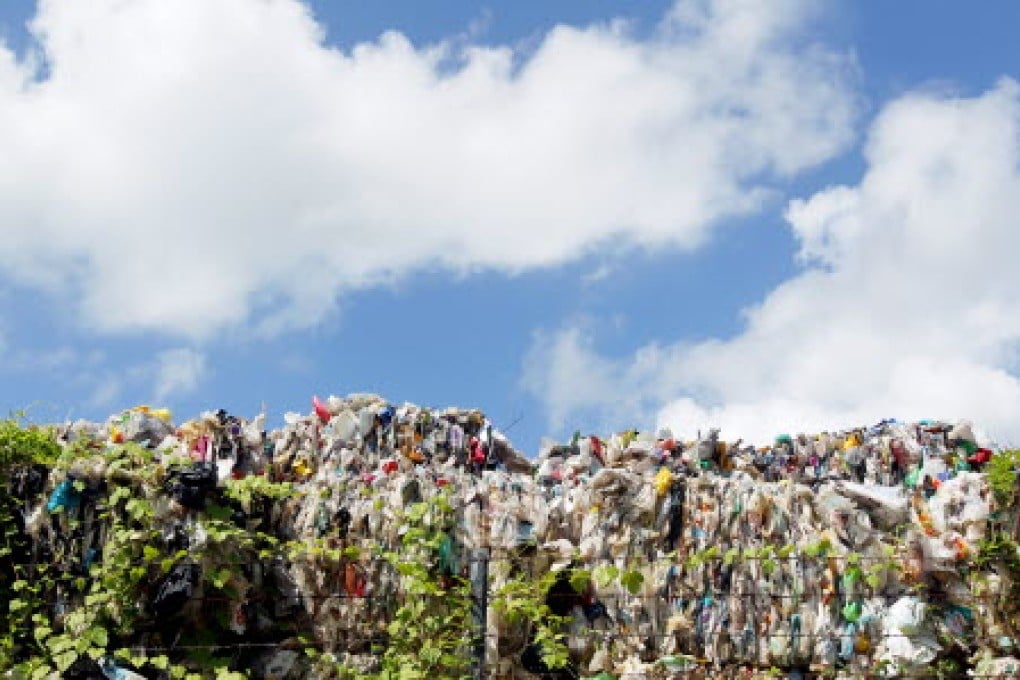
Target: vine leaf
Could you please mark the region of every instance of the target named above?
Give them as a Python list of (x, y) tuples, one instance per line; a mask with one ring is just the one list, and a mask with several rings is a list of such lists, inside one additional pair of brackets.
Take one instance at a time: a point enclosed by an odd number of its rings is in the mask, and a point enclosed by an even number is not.
[(621, 575), (620, 580), (621, 584), (633, 595), (635, 595), (639, 592), (644, 581), (644, 576), (640, 571), (634, 570), (630, 570)]

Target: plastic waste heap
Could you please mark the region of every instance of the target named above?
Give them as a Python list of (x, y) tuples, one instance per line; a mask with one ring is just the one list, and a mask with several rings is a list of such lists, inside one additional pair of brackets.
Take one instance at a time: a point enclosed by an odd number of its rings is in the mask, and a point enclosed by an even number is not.
[[(536, 661), (527, 621), (508, 621), (495, 606), (485, 614), (486, 678), (559, 677), (917, 677), (1011, 676), (1020, 666), (1014, 655), (1020, 640), (1020, 573), (1016, 551), (1015, 470), (1008, 468), (1006, 489), (992, 488), (989, 470), (1004, 453), (977, 440), (969, 423), (887, 421), (855, 430), (780, 436), (768, 447), (725, 442), (715, 430), (683, 442), (667, 430), (573, 437), (569, 443), (546, 442), (533, 460), (523, 455), (477, 410), (392, 404), (372, 394), (314, 399), (309, 414), (287, 413), (283, 427), (268, 432), (264, 413), (250, 420), (220, 410), (176, 425), (167, 411), (140, 407), (116, 414), (104, 423), (70, 422), (53, 430), (63, 453), (48, 464), (26, 464), (8, 470), (8, 502), (16, 511), (7, 528), (18, 538), (0, 559), (0, 584), (10, 584), (26, 565), (51, 564), (79, 578), (46, 591), (48, 627), (58, 631), (82, 607), (97, 565), (114, 564), (127, 538), (111, 529), (111, 510), (120, 512), (148, 546), (135, 574), (144, 586), (111, 612), (111, 620), (133, 620), (123, 644), (186, 663), (202, 663), (187, 649), (204, 647), (254, 678), (320, 677), (303, 645), (371, 672), (401, 590), (402, 574), (377, 556), (400, 545), (408, 508), (441, 494), (451, 502), (455, 522), (446, 527), (439, 559), (426, 565), (437, 574), (468, 575), (474, 554), (487, 554), (489, 593), (515, 579), (585, 572), (576, 589), (566, 578), (548, 601), (563, 615), (569, 666), (555, 674)], [(149, 678), (126, 659), (104, 657), (66, 669), (63, 677)], [(264, 537), (249, 543), (217, 527), (226, 525)]]

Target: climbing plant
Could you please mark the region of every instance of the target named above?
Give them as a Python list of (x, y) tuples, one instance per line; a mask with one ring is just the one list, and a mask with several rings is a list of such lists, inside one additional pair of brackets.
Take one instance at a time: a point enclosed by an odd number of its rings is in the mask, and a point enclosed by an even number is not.
[(382, 655), (382, 671), (379, 675), (380, 680), (407, 680), (432, 677), (456, 678), (466, 676), (470, 667), (469, 638), (464, 632), (472, 629), (470, 583), (458, 573), (449, 553), (452, 547), (450, 532), (454, 519), (453, 508), (446, 494), (439, 494), (429, 500), (414, 504), (401, 515), (405, 529), (399, 550), (383, 551), (383, 558), (401, 575), (403, 598), (387, 627), (388, 643)]
[(41, 488), (46, 479), (48, 468), (60, 457), (61, 449), (51, 429), (26, 425), (24, 411), (0, 421), (0, 522), (2, 529), (0, 536), (0, 601), (7, 604), (0, 607), (0, 668), (12, 668), (18, 653), (24, 646), (33, 642), (30, 632), (35, 623), (25, 593), (27, 582), (22, 579), (22, 560), (29, 549), (21, 508), (22, 496), (30, 492), (33, 487)]
[(20, 411), (0, 421), (0, 474), (6, 484), (9, 480), (9, 476), (15, 467), (32, 464), (51, 465), (59, 458), (62, 449), (56, 440), (52, 428), (40, 427), (26, 423), (26, 412)]
[[(493, 607), (505, 617), (509, 625), (523, 625), (528, 632), (542, 662), (548, 669), (561, 669), (569, 663), (569, 655), (564, 628), (568, 618), (554, 613), (549, 603), (548, 594), (558, 579), (563, 578), (558, 572), (548, 571), (537, 579), (522, 571), (517, 571), (508, 578), (505, 584), (494, 592)], [(567, 576), (575, 590), (580, 590), (589, 578), (588, 572), (583, 570), (569, 570)]]
[(992, 456), (987, 465), (988, 481), (997, 502), (1001, 507), (1007, 508), (1011, 506), (1017, 491), (1018, 475), (1020, 471), (1020, 450), (1002, 450)]
[[(165, 673), (172, 679), (245, 677), (230, 670), (231, 659), (218, 657), (209, 652), (229, 622), (213, 619), (204, 630), (179, 630), (184, 642), (176, 652), (139, 651), (135, 643), (156, 633), (149, 603), (154, 586), (179, 564), (202, 564), (200, 588), (220, 601), (244, 601), (246, 595), (231, 589), (244, 567), (261, 556), (275, 555), (282, 541), (245, 521), (244, 510), (261, 501), (278, 501), (294, 493), (289, 485), (272, 483), (260, 478), (232, 481), (193, 518), (192, 531), (201, 534), (203, 545), (201, 556), (176, 544), (165, 535), (166, 520), (179, 515), (159, 489), (168, 472), (152, 449), (131, 442), (107, 446), (87, 439), (61, 446), (53, 429), (30, 426), (19, 417), (0, 421), (0, 480), (7, 493), (0, 493), (0, 602), (0, 670), (10, 670), (16, 678), (64, 678), (118, 664), (125, 668)], [(39, 504), (48, 489), (54, 489), (44, 510)], [(102, 541), (88, 540), (101, 533)]]
[(471, 667), (471, 648), (477, 639), (468, 631), (484, 634), (473, 625), (471, 583), (462, 575), (460, 561), (453, 552), (452, 532), (455, 520), (455, 510), (447, 493), (440, 493), (396, 511), (401, 529), (400, 543), (391, 549), (380, 549), (377, 554), (400, 578), (400, 593), (381, 640), (375, 651), (380, 660), (377, 671), (363, 672), (328, 655), (315, 659), (320, 676), (330, 671), (340, 677), (361, 680), (416, 680), (428, 678), (467, 678)]

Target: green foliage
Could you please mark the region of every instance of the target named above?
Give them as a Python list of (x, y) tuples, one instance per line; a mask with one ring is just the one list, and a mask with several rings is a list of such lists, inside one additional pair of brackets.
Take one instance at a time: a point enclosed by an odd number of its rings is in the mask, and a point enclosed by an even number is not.
[(619, 577), (619, 569), (614, 565), (601, 565), (595, 568), (592, 573), (593, 578), (598, 588), (603, 589)]
[(1017, 487), (1017, 478), (1020, 471), (1020, 450), (1004, 450), (994, 454), (988, 462), (986, 469), (989, 484), (999, 505), (1005, 508), (1011, 506)]
[(816, 558), (825, 557), (832, 548), (831, 542), (826, 538), (822, 538), (817, 542), (806, 546), (804, 550), (805, 555), (810, 558)]
[[(566, 644), (566, 634), (564, 630), (569, 619), (553, 613), (547, 602), (547, 594), (561, 576), (558, 572), (547, 571), (538, 580), (519, 570), (495, 593), (492, 604), (495, 609), (502, 614), (511, 625), (522, 624), (532, 636), (547, 667), (553, 669), (564, 668), (569, 660), (569, 651)], [(593, 580), (598, 584), (607, 574), (597, 569), (595, 573), (572, 569), (565, 575), (575, 590), (586, 587)], [(617, 578), (616, 572), (609, 578)]]
[(980, 541), (978, 547), (978, 552), (974, 561), (977, 567), (999, 566), (1009, 575), (1011, 588), (1008, 597), (1010, 601), (1014, 603), (1012, 610), (1020, 609), (1020, 548), (1014, 540), (1002, 532), (995, 532)]
[(437, 573), (442, 547), (448, 542), (447, 533), (454, 520), (452, 507), (447, 496), (440, 494), (429, 500), (412, 505), (401, 517), (405, 529), (399, 550), (383, 552), (383, 557), (401, 576), (404, 595), (387, 628), (388, 644), (382, 655), (380, 674), (368, 677), (380, 680), (410, 680), (416, 678), (458, 678), (467, 676), (470, 666), (470, 652), (465, 632), (472, 628), (470, 583), (458, 575), (448, 574), (443, 578)]
[(948, 679), (961, 677), (965, 674), (965, 670), (959, 660), (951, 658), (946, 658), (938, 660), (936, 670), (940, 678)]
[(621, 574), (620, 581), (626, 590), (633, 595), (637, 595), (640, 591), (644, 580), (644, 576), (640, 571), (636, 570), (630, 570)]
[(992, 566), (996, 567), (1007, 576), (1005, 587), (998, 595), (997, 609), (1009, 614), (1007, 622), (1017, 633), (1017, 620), (1020, 615), (1020, 547), (1012, 538), (1001, 532), (994, 532), (980, 541), (974, 563), (980, 568)]
[(1020, 574), (1020, 556), (1018, 556), (1018, 544), (1004, 533), (996, 532), (982, 539), (978, 545), (978, 553), (975, 559), (976, 566), (982, 567), (999, 562), (1008, 566), (1011, 573)]
[[(150, 501), (134, 496), (131, 489), (119, 485), (111, 491), (100, 518), (108, 522), (107, 537), (101, 556), (88, 570), (87, 575), (77, 576), (62, 563), (17, 564), (13, 566), (19, 578), (14, 585), (20, 596), (9, 603), (4, 649), (9, 653), (5, 663), (25, 677), (57, 677), (83, 656), (97, 660), (114, 652), (115, 641), (133, 633), (140, 613), (138, 604), (143, 588), (154, 578), (152, 559), (161, 553), (157, 545), (160, 532), (151, 525), (154, 512)], [(186, 677), (185, 669), (172, 666), (164, 656), (150, 659), (131, 657), (130, 661), (139, 668), (147, 665), (172, 670), (171, 678)], [(53, 601), (62, 603), (53, 617)], [(31, 637), (24, 635), (24, 630), (33, 630)]]
[[(44, 465), (56, 481), (77, 467), (87, 471), (103, 470), (105, 492), (89, 506), (89, 523), (102, 525), (104, 537), (99, 554), (83, 563), (83, 508), (68, 508), (54, 515), (61, 535), (52, 560), (17, 563), (13, 557), (26, 549), (25, 537), (13, 529), (13, 518), (20, 502), (44, 502), (46, 492), (34, 499), (15, 499), (0, 493), (0, 522), (5, 527), (0, 540), (0, 664), (1, 670), (13, 670), (15, 677), (38, 678), (59, 677), (82, 657), (98, 660), (109, 656), (136, 670), (163, 671), (173, 680), (192, 680), (213, 675), (224, 680), (245, 677), (229, 668), (227, 660), (200, 659), (201, 651), (179, 653), (176, 657), (138, 655), (127, 648), (148, 616), (144, 604), (153, 585), (186, 554), (173, 551), (164, 540), (153, 493), (160, 485), (166, 469), (155, 460), (157, 452), (135, 443), (112, 445), (87, 441), (61, 447), (51, 429), (33, 427), (13, 418), (0, 422), (0, 481), (7, 484), (16, 470), (32, 465)], [(202, 558), (219, 565), (202, 571), (205, 588), (230, 598), (238, 596), (229, 588), (244, 563), (270, 553), (280, 542), (276, 537), (233, 524), (230, 509), (211, 503), (195, 522), (206, 538)], [(256, 477), (229, 485), (224, 497), (248, 505), (257, 498), (282, 499), (293, 493), (289, 485), (276, 485)], [(82, 493), (91, 482), (77, 478), (73, 488)], [(217, 622), (208, 622), (212, 628), (202, 634), (215, 639)], [(182, 631), (185, 641), (194, 631)]]
[(50, 465), (54, 464), (62, 452), (55, 438), (52, 429), (26, 424), (24, 420), (25, 414), (20, 412), (0, 421), (0, 474), (6, 473), (14, 466), (35, 464)]
[(293, 496), (296, 492), (292, 483), (288, 482), (271, 482), (267, 477), (260, 475), (251, 475), (239, 480), (226, 480), (224, 487), (224, 495), (230, 499), (238, 501), (246, 511), (250, 511), (252, 501), (257, 498), (268, 499), (274, 501), (284, 500)]

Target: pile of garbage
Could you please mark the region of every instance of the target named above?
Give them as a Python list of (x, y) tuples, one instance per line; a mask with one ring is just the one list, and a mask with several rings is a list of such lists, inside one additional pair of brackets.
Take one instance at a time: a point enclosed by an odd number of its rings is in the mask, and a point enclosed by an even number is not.
[[(526, 622), (509, 622), (495, 606), (484, 614), (484, 675), (495, 678), (568, 677), (626, 678), (681, 677), (915, 677), (1009, 676), (1020, 672), (1016, 558), (988, 549), (1016, 536), (1015, 507), (1002, 507), (984, 469), (1000, 452), (979, 442), (969, 423), (883, 421), (871, 427), (813, 435), (780, 435), (769, 447), (724, 442), (715, 430), (685, 442), (668, 432), (620, 432), (607, 437), (575, 435), (570, 443), (545, 442), (534, 460), (522, 455), (479, 410), (394, 405), (373, 394), (314, 400), (309, 414), (287, 413), (283, 428), (267, 432), (264, 413), (250, 420), (218, 410), (175, 426), (168, 412), (140, 407), (114, 415), (106, 423), (70, 422), (59, 429), (58, 442), (79, 457), (64, 466), (32, 468), (13, 477), (11, 497), (18, 499), (23, 550), (7, 560), (30, 564), (48, 560), (79, 574), (106, 558), (103, 514), (114, 478), (152, 501), (158, 553), (174, 556), (137, 602), (139, 626), (132, 646), (173, 652), (192, 628), (204, 629), (212, 607), (226, 617), (210, 647), (243, 648), (231, 663), (256, 678), (298, 678), (315, 676), (296, 640), (310, 640), (321, 650), (369, 670), (401, 590), (401, 575), (377, 556), (400, 546), (406, 509), (441, 494), (452, 503), (456, 518), (435, 573), (468, 575), (480, 555), (487, 561), (487, 590), (494, 594), (511, 579), (583, 572), (591, 578), (558, 580), (546, 603), (564, 617), (569, 666), (557, 672), (544, 666)], [(293, 545), (318, 546), (300, 556), (259, 546), (219, 543), (205, 520), (222, 512), (236, 526)], [(277, 496), (222, 492), (245, 479), (288, 484), (293, 493)], [(53, 619), (83, 602), (69, 591), (54, 593)], [(244, 561), (215, 592), (227, 595), (207, 600), (222, 563)], [(109, 450), (132, 443), (135, 463), (110, 462)], [(109, 658), (100, 677), (131, 677)]]

